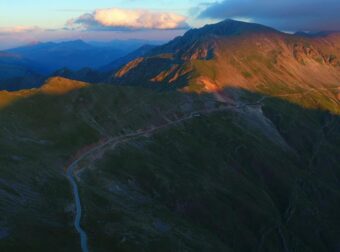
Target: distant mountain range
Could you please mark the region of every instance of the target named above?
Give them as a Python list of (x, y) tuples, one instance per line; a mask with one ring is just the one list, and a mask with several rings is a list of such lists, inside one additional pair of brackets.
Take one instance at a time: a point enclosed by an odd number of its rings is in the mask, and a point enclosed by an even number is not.
[(129, 62), (139, 57), (145, 56), (148, 53), (153, 49), (157, 47), (155, 45), (151, 45), (145, 44), (132, 52), (124, 56), (119, 58), (100, 68), (99, 70), (105, 72), (117, 70)]
[(43, 66), (37, 63), (30, 60), (25, 59), (18, 55), (6, 52), (0, 52), (0, 90), (4, 89), (11, 90), (19, 90), (19, 89), (36, 87), (41, 85), (44, 79), (43, 72), (44, 74), (45, 70)]
[(60, 76), (66, 78), (72, 79), (73, 80), (84, 81), (92, 83), (104, 83), (108, 82), (113, 75), (117, 71), (126, 64), (131, 61), (139, 57), (145, 56), (149, 52), (157, 46), (151, 45), (143, 45), (134, 51), (128, 54), (113, 61), (108, 64), (97, 69), (87, 67), (79, 70), (74, 70), (67, 68), (63, 68), (56, 71), (51, 76)]
[(74, 70), (78, 70), (84, 67), (91, 67), (96, 68), (104, 65), (128, 53), (129, 51), (125, 49), (123, 44), (120, 48), (94, 46), (81, 40), (77, 40), (71, 41), (57, 43), (53, 42), (42, 43), (38, 43), (8, 50), (7, 52), (15, 54), (27, 59), (43, 64), (48, 72), (52, 72), (64, 67)]
[[(38, 42), (32, 43), (28, 45), (8, 50), (0, 53), (0, 89), (15, 90), (40, 86), (45, 79), (56, 74), (65, 75), (71, 78), (85, 80), (91, 82), (97, 82), (104, 79), (104, 75), (100, 75), (99, 72), (111, 71), (120, 67), (136, 57), (144, 55), (148, 48), (152, 48), (152, 45), (144, 45), (145, 41), (139, 40), (134, 40), (103, 42), (91, 42), (87, 43), (81, 40), (56, 43), (57, 42), (48, 42), (44, 43)], [(93, 73), (98, 77), (92, 77)]]
[(105, 41), (88, 41), (87, 43), (94, 46), (99, 47), (104, 47), (119, 48), (123, 47), (126, 51), (132, 52), (132, 51), (136, 50), (144, 45), (155, 45), (155, 46), (164, 44), (168, 42), (167, 40), (147, 40), (137, 39), (121, 40), (117, 39), (119, 40)]
[[(45, 66), (45, 68), (48, 72), (52, 72), (62, 68), (68, 68), (72, 70), (78, 70), (85, 67), (100, 68), (110, 63), (115, 60), (120, 58), (144, 45), (148, 43), (148, 41), (136, 40), (117, 41), (105, 42), (90, 42), (88, 43), (81, 40), (76, 40), (56, 43), (58, 42), (47, 42), (45, 43), (39, 42), (20, 47), (7, 50), (8, 52), (33, 61)], [(151, 42), (152, 43), (158, 43), (156, 42)]]

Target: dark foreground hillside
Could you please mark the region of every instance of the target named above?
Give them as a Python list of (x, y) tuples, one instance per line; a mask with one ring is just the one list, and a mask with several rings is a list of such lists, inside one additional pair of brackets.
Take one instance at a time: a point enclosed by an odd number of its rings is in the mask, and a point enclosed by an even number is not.
[(81, 184), (85, 207), (87, 213), (84, 219), (85, 225), (90, 234), (90, 245), (100, 251), (110, 251), (110, 247), (117, 251), (163, 251), (336, 251), (339, 247), (340, 230), (339, 226), (340, 194), (339, 177), (340, 145), (340, 118), (324, 112), (303, 109), (277, 99), (269, 99), (263, 103), (263, 114), (257, 114), (256, 108), (246, 106), (241, 109), (212, 113), (160, 131), (152, 136), (141, 137), (122, 144), (107, 153), (103, 159), (85, 165)]
[(110, 145), (93, 152), (79, 162), (76, 174), (83, 206), (82, 226), (88, 233), (90, 251), (336, 251), (340, 249), (340, 166), (340, 115), (327, 111), (339, 111), (336, 103), (319, 103), (314, 99), (308, 99), (300, 106), (283, 100), (279, 97), (268, 97), (240, 89), (225, 89), (221, 95), (225, 99), (217, 99), (211, 94), (192, 94), (173, 91), (163, 92), (135, 87), (93, 86), (56, 77), (39, 89), (13, 93), (1, 92), (0, 119), (0, 251), (80, 251), (79, 237), (73, 226), (74, 206), (71, 188), (65, 175), (65, 168), (81, 153), (94, 147), (99, 142), (120, 137)]

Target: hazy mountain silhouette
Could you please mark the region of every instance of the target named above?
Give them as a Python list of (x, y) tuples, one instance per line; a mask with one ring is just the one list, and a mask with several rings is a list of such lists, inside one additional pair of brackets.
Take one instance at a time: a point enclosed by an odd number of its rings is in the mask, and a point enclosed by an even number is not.
[(48, 71), (52, 72), (64, 67), (74, 70), (78, 70), (84, 67), (89, 67), (96, 68), (104, 65), (130, 52), (129, 50), (124, 48), (124, 44), (119, 47), (114, 47), (110, 46), (106, 47), (92, 45), (81, 40), (74, 40), (76, 41), (71, 41), (56, 43), (57, 42), (36, 43), (21, 47), (11, 49), (6, 51), (16, 54), (44, 65)]
[(41, 85), (43, 80), (46, 73), (46, 69), (41, 65), (37, 63), (30, 60), (25, 59), (18, 55), (6, 52), (0, 52), (0, 90), (16, 90), (35, 87)]
[(117, 70), (124, 65), (133, 60), (139, 57), (141, 57), (145, 55), (150, 52), (150, 51), (156, 47), (155, 45), (149, 45), (147, 44), (142, 46), (130, 53), (122, 57), (115, 60), (104, 66), (98, 69), (101, 71), (105, 72)]

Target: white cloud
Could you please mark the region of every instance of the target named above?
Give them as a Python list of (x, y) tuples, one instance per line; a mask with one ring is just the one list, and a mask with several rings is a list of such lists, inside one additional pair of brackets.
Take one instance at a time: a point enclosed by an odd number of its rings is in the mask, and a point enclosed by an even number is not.
[(171, 12), (156, 12), (140, 9), (131, 9), (133, 10), (116, 8), (111, 8), (109, 9), (100, 9), (96, 10), (92, 13), (85, 14), (75, 19), (69, 20), (67, 23), (67, 28), (75, 29), (96, 30), (130, 30), (153, 29), (167, 30), (174, 29), (184, 29), (188, 28), (188, 24), (186, 23), (187, 17)]
[(41, 31), (42, 29), (38, 27), (34, 26), (16, 26), (12, 27), (0, 27), (0, 34), (12, 34), (23, 33), (34, 32)]

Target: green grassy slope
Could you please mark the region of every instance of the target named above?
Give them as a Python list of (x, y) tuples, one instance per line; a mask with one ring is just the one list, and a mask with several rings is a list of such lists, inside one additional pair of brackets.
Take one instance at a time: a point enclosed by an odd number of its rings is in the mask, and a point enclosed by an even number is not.
[[(52, 85), (47, 84), (41, 89), (18, 93), (19, 98), (14, 95), (15, 99), (8, 99), (0, 111), (0, 193), (1, 197), (0, 206), (0, 251), (21, 251), (25, 250), (38, 251), (67, 251), (79, 251), (79, 244), (78, 237), (73, 228), (73, 202), (71, 190), (64, 174), (64, 168), (72, 156), (83, 147), (97, 142), (101, 139), (126, 133), (164, 122), (167, 117), (171, 118), (203, 106), (208, 99), (202, 99), (176, 93), (162, 93), (150, 90), (131, 88), (123, 88), (108, 86), (91, 86), (69, 91), (71, 83), (78, 87), (77, 82), (61, 81), (66, 85), (60, 85), (60, 81), (51, 80)], [(3, 93), (4, 96), (11, 96), (11, 93)]]
[[(9, 98), (0, 106), (0, 251), (80, 251), (79, 238), (73, 227), (74, 208), (71, 188), (67, 181), (64, 169), (77, 152), (89, 148), (101, 140), (161, 126), (182, 118), (186, 120), (125, 142), (82, 160), (79, 165), (78, 182), (84, 207), (82, 223), (87, 232), (91, 251), (335, 251), (339, 246), (340, 228), (338, 215), (340, 208), (340, 148), (340, 117), (325, 110), (307, 109), (293, 104), (277, 97), (265, 97), (242, 89), (224, 90), (236, 104), (216, 113), (210, 111), (223, 105), (208, 94), (192, 94), (176, 92), (163, 92), (135, 87), (119, 87), (104, 85), (89, 86), (83, 83), (58, 78), (50, 80), (43, 88), (17, 93), (0, 93), (2, 97)], [(189, 117), (194, 111), (206, 111), (200, 115)]]
[(247, 107), (234, 111), (218, 112), (196, 118), (177, 126), (162, 130), (152, 136), (139, 138), (117, 146), (114, 150), (107, 152), (104, 158), (96, 162), (84, 163), (81, 175), (81, 188), (85, 206), (85, 229), (89, 231), (90, 246), (96, 251), (189, 251), (336, 251), (340, 234), (338, 213), (340, 209), (339, 163), (340, 159), (340, 118), (322, 111), (307, 110), (275, 98), (269, 98), (264, 101), (263, 109), (265, 118), (269, 120), (283, 138), (284, 143), (277, 141), (274, 134), (267, 134), (266, 124), (261, 121), (261, 117), (253, 117), (254, 111)]

